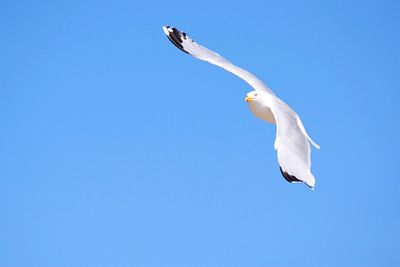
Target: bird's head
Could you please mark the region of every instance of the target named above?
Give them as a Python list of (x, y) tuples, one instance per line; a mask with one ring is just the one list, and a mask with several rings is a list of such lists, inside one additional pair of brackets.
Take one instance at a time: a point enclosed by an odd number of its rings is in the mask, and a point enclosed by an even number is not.
[(254, 91), (250, 91), (252, 92), (247, 93), (245, 99), (246, 102), (250, 104), (255, 103), (257, 103), (260, 97), (258, 92)]

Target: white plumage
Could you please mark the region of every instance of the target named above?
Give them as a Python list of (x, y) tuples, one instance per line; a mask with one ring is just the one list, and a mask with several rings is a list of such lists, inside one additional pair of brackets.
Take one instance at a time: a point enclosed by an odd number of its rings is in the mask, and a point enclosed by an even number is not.
[(287, 104), (275, 95), (272, 90), (256, 77), (247, 71), (236, 66), (218, 54), (194, 42), (187, 34), (169, 26), (163, 27), (164, 32), (172, 43), (178, 48), (194, 57), (218, 66), (240, 77), (253, 87), (255, 91), (249, 92), (245, 99), (252, 113), (258, 118), (277, 125), (276, 137), (274, 147), (277, 151), (278, 161), (282, 175), (289, 182), (303, 182), (313, 189), (315, 185), (315, 178), (311, 172), (310, 143), (319, 149), (319, 147), (308, 135), (299, 117), (294, 110), (290, 108)]

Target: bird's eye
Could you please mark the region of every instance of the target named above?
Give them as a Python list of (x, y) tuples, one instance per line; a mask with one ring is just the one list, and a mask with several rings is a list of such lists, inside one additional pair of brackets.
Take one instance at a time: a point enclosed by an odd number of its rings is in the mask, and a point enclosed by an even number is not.
[(255, 93), (254, 96), (257, 96), (259, 94)]

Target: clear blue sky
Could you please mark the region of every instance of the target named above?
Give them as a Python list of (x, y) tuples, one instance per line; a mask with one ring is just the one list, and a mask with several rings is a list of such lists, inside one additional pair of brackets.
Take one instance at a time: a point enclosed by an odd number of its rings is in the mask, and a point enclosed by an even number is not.
[[(400, 54), (400, 1), (394, 1), (193, 1), (24, 1), (3, 0), (0, 4), (0, 122), (0, 266), (111, 266), (399, 266), (400, 210), (399, 140)], [(317, 179), (316, 191), (311, 191), (304, 185), (287, 183), (280, 174), (274, 149), (275, 127), (256, 119), (248, 109), (243, 96), (252, 89), (238, 78), (214, 66), (196, 60), (176, 49), (163, 34), (161, 27), (167, 23), (187, 32), (196, 40), (257, 75), (299, 113), (311, 137), (321, 145), (321, 149), (312, 151), (313, 171)]]

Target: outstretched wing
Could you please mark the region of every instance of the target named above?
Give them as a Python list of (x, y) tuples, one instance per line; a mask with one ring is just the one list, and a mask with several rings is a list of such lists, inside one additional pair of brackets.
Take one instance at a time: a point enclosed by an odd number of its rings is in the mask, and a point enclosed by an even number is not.
[(273, 97), (271, 109), (276, 121), (277, 128), (275, 144), (274, 146), (277, 151), (278, 160), (281, 172), (285, 179), (289, 182), (303, 182), (312, 188), (315, 186), (315, 179), (310, 169), (311, 168), (310, 151), (310, 143), (314, 145), (319, 150), (319, 146), (314, 142), (313, 142), (306, 132), (304, 127), (299, 117), (287, 104), (277, 97)]
[(163, 29), (169, 40), (178, 48), (184, 52), (189, 54), (196, 58), (210, 63), (218, 66), (238, 76), (244, 80), (257, 91), (261, 91), (269, 93), (275, 95), (270, 88), (269, 88), (261, 81), (256, 77), (250, 73), (243, 69), (234, 65), (230, 62), (218, 54), (198, 44), (193, 40), (185, 33), (180, 31), (173, 27), (168, 26), (164, 26)]

